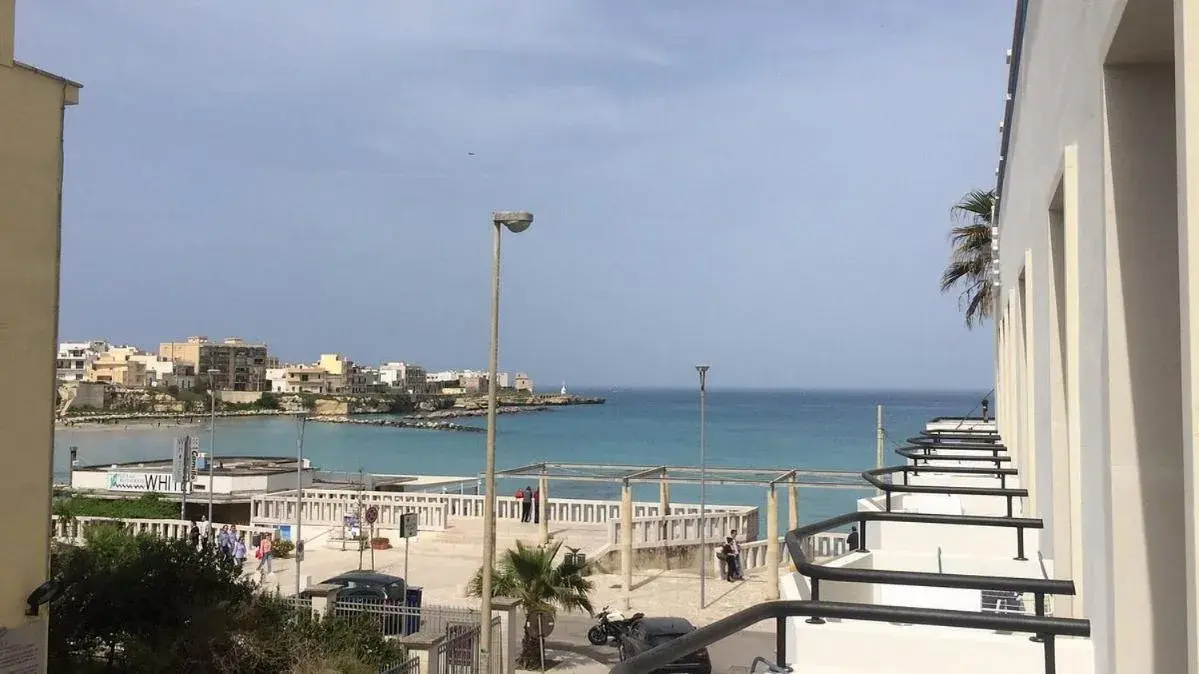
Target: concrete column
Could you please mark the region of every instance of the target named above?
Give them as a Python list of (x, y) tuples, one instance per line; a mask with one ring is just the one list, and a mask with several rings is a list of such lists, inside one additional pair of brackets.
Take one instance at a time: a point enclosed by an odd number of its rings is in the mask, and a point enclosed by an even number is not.
[(1025, 387), (1025, 406), (1022, 412), (1027, 422), (1024, 455), (1027, 463), (1022, 476), (1021, 484), (1030, 490), (1024, 517), (1036, 517), (1040, 510), (1040, 495), (1037, 487), (1038, 457), (1037, 429), (1041, 427), (1039, 420), (1042, 416), (1037, 406), (1037, 346), (1040, 338), (1037, 311), (1040, 300), (1040, 293), (1036, 283), (1039, 277), (1035, 270), (1032, 249), (1027, 249), (1025, 253), (1025, 273), (1021, 287), (1024, 311), (1025, 365), (1024, 375)]
[(793, 483), (788, 485), (788, 530), (793, 531), (799, 527), (799, 509), (798, 500), (799, 488), (797, 484)]
[(630, 484), (627, 480), (623, 482), (621, 498), (621, 565), (624, 609), (631, 609), (631, 602), (633, 559), (633, 517), (632, 492)]
[(778, 518), (777, 495), (776, 486), (772, 483), (767, 490), (767, 530), (766, 534), (768, 588), (767, 599), (779, 599), (779, 565)]
[(1188, 650), (1188, 672), (1199, 672), (1199, 496), (1199, 374), (1199, 27), (1199, 4), (1180, 2), (1175, 4), (1175, 62), (1178, 97), (1175, 103), (1178, 122), (1177, 137), (1179, 247), (1181, 255), (1180, 303), (1182, 343), (1184, 442), (1183, 453), (1185, 555)]
[(1082, 441), (1082, 386), (1083, 382), (1081, 360), (1083, 342), (1094, 337), (1082, 334), (1082, 276), (1080, 266), (1080, 245), (1081, 231), (1078, 145), (1070, 145), (1065, 148), (1063, 164), (1065, 322), (1066, 346), (1066, 404), (1069, 433), (1069, 472), (1068, 476), (1071, 516), (1069, 545), (1071, 552), (1070, 578), (1074, 581), (1077, 593), (1072, 599), (1072, 617), (1085, 617), (1085, 606), (1082, 513), (1083, 506), (1081, 473)]
[(660, 496), (660, 515), (664, 518), (669, 516), (669, 506), (670, 502), (669, 489), (669, 484), (664, 477), (660, 482), (659, 486)]
[(537, 505), (538, 509), (540, 539), (541, 545), (547, 545), (550, 539), (548, 523), (548, 479), (547, 475), (543, 474), (539, 476), (539, 501)]

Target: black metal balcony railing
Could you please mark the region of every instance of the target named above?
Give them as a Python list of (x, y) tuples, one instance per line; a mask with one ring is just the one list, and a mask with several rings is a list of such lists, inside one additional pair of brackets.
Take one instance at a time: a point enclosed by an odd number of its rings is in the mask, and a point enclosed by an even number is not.
[[(737, 613), (621, 663), (610, 671), (614, 674), (637, 674), (653, 671), (761, 621), (775, 619), (776, 663), (787, 664), (786, 618), (807, 616), (810, 624), (821, 624), (828, 618), (1029, 633), (1043, 646), (1045, 674), (1056, 674), (1056, 636), (1090, 637), (1089, 620), (1045, 616), (1046, 596), (1076, 594), (1074, 582), (1066, 580), (829, 567), (812, 563), (801, 542), (813, 535), (856, 522), (860, 529), (861, 552), (866, 552), (867, 522), (878, 521), (1007, 528), (1016, 530), (1016, 559), (1024, 561), (1024, 531), (1045, 526), (1041, 519), (1013, 517), (1013, 498), (1028, 496), (1028, 490), (1006, 488), (1006, 477), (1019, 472), (999, 465), (1008, 459), (999, 455), (1006, 450), (997, 434), (982, 432), (941, 432), (908, 439), (912, 446), (896, 452), (914, 463), (862, 472), (863, 479), (885, 493), (886, 512), (869, 511), (848, 513), (790, 531), (783, 540), (798, 572), (811, 580), (811, 600), (767, 602)], [(966, 611), (820, 601), (820, 581), (831, 581), (980, 590), (984, 600), (1033, 593), (1035, 616), (991, 611)], [(1006, 497), (1007, 516), (974, 516), (892, 512), (892, 492)], [(908, 476), (921, 473), (989, 475), (999, 478), (1000, 488), (908, 484)], [(954, 460), (957, 452), (985, 451), (991, 454), (980, 458), (997, 463), (994, 468), (929, 466), (926, 459)], [(903, 484), (893, 484), (889, 476), (902, 474)], [(925, 458), (925, 466), (913, 465)]]
[(840, 619), (938, 626), (982, 630), (1029, 633), (1040, 639), (1044, 655), (1044, 673), (1056, 674), (1056, 636), (1090, 637), (1090, 622), (1082, 619), (1063, 618), (849, 603), (794, 600), (764, 602), (731, 615), (620, 663), (611, 670), (612, 674), (642, 674), (659, 669), (689, 654), (713, 644), (764, 620), (775, 619), (775, 659), (779, 665), (787, 663), (786, 618), (798, 617)]
[[(895, 466), (864, 471), (861, 476), (873, 486), (885, 493), (885, 508), (889, 513), (892, 508), (892, 493), (922, 493), (952, 495), (993, 496), (1005, 497), (1007, 517), (1012, 517), (1014, 512), (1013, 499), (1027, 497), (1029, 492), (1026, 488), (988, 487), (973, 487), (946, 485), (908, 485), (908, 474), (930, 473), (962, 475), (992, 475), (1001, 479), (1001, 485), (1005, 485), (1007, 475), (1017, 474), (1015, 469), (995, 468), (914, 466), (905, 464), (901, 466)], [(903, 475), (903, 483), (897, 484), (880, 478), (896, 474)]]
[(931, 461), (955, 461), (967, 463), (994, 463), (996, 468), (1012, 460), (1007, 456), (1000, 456), (998, 452), (990, 453), (970, 453), (968, 449), (960, 453), (952, 453), (954, 446), (942, 446), (936, 454), (931, 452), (929, 447), (908, 446), (896, 449), (895, 453), (911, 461), (915, 465), (919, 465), (919, 461), (924, 461), (926, 466)]
[(831, 567), (814, 563), (804, 550), (802, 542), (811, 536), (852, 523), (858, 524), (861, 544), (858, 551), (868, 552), (866, 545), (867, 523), (871, 521), (1008, 528), (1017, 530), (1016, 560), (1025, 561), (1023, 534), (1025, 530), (1044, 528), (1041, 519), (1004, 517), (864, 511), (848, 513), (798, 528), (785, 534), (784, 544), (798, 572), (812, 581), (812, 600), (819, 600), (819, 582), (823, 580), (832, 581), (988, 590), (1024, 593), (1028, 592), (1041, 597), (1045, 595), (1074, 595), (1076, 590), (1072, 581), (1025, 578), (982, 576), (837, 567)]

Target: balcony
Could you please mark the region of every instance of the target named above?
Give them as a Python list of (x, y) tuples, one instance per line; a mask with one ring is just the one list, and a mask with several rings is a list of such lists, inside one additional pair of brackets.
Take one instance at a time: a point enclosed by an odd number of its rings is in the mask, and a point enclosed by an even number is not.
[[(775, 622), (775, 653), (761, 655), (798, 673), (895, 673), (968, 672), (980, 674), (1022, 672), (1094, 672), (1094, 660), (1089, 621), (1068, 616), (1074, 582), (1055, 577), (1053, 562), (1038, 547), (1043, 520), (1022, 516), (1027, 493), (992, 427), (973, 422), (969, 431), (937, 419), (922, 436), (909, 439), (910, 445), (897, 451), (906, 463), (863, 473), (863, 479), (881, 491), (878, 496), (859, 500), (855, 511), (790, 531), (784, 541), (796, 570), (780, 578), (781, 599), (733, 615), (620, 665), (612, 672), (645, 672), (766, 619)], [(802, 540), (853, 524), (859, 529), (860, 548), (818, 563), (809, 557)], [(1055, 615), (1055, 604), (1064, 606), (1063, 615)]]

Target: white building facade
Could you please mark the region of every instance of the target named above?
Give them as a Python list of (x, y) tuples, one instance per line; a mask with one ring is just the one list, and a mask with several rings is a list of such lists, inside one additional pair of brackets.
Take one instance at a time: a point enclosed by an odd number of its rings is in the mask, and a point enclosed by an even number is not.
[(1000, 429), (1030, 491), (1026, 512), (1047, 522), (1039, 545), (1057, 577), (1075, 581), (1079, 596), (1059, 599), (1054, 614), (1092, 620), (1096, 672), (1150, 674), (1199, 673), (1199, 446), (1199, 175), (1199, 1), (1187, 0), (1021, 0), (1019, 6), (998, 185), (996, 278), (997, 404)]
[(101, 340), (95, 340), (86, 342), (64, 342), (59, 344), (56, 362), (56, 377), (59, 381), (70, 382), (84, 380), (88, 367), (103, 354), (109, 350), (110, 346), (108, 342)]

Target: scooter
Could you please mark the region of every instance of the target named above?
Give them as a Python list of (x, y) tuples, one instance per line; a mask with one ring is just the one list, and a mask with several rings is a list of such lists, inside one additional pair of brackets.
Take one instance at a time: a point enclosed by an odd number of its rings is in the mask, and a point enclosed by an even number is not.
[(631, 618), (627, 618), (619, 611), (611, 610), (606, 605), (597, 616), (598, 623), (588, 630), (587, 637), (590, 643), (597, 646), (608, 644), (610, 640), (620, 636), (637, 621), (644, 617), (644, 613), (635, 613)]

